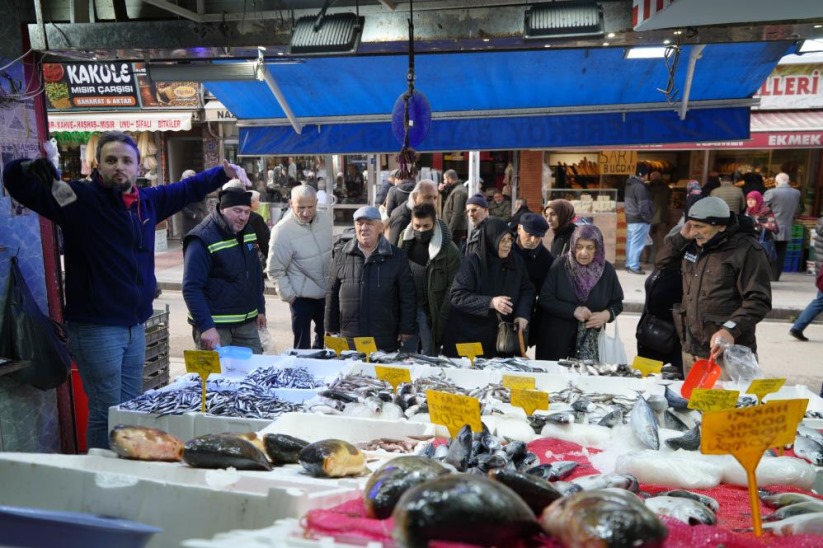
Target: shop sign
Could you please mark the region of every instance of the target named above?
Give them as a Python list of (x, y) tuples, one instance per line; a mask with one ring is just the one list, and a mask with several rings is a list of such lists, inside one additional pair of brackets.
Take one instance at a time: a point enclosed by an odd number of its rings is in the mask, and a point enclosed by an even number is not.
[(102, 110), (115, 109), (160, 108), (200, 108), (201, 84), (194, 82), (151, 82), (146, 76), (144, 63), (115, 62), (105, 63), (90, 62), (88, 63), (44, 63), (43, 68), (44, 85), (49, 110), (66, 111), (76, 109)]
[(812, 109), (823, 108), (823, 64), (791, 64), (777, 66), (760, 88), (754, 98), (760, 98), (760, 110), (787, 109)]
[(752, 132), (749, 140), (713, 142), (694, 142), (648, 145), (636, 145), (637, 150), (696, 150), (709, 149), (713, 150), (724, 149), (775, 149), (784, 148), (788, 149), (797, 148), (823, 148), (823, 131), (787, 132)]
[(637, 163), (637, 151), (631, 150), (602, 150), (598, 152), (598, 164), (599, 172), (604, 175), (634, 175)]
[(220, 101), (210, 101), (206, 103), (205, 112), (205, 121), (210, 122), (235, 122), (237, 119)]

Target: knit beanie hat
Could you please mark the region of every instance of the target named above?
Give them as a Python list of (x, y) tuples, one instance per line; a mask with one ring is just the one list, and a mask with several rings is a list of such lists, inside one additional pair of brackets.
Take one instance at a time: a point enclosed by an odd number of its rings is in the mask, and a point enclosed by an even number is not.
[(219, 194), (219, 201), (220, 209), (237, 206), (251, 206), (251, 200), (252, 194), (244, 190), (235, 188), (229, 188), (225, 190), (222, 190)]
[(467, 201), (467, 205), (476, 205), (483, 208), (488, 209), (489, 205), (485, 197), (481, 193), (477, 193), (470, 197)]
[(730, 218), (730, 209), (725, 201), (717, 197), (710, 196), (701, 199), (694, 203), (689, 210), (688, 219), (713, 225), (728, 225)]

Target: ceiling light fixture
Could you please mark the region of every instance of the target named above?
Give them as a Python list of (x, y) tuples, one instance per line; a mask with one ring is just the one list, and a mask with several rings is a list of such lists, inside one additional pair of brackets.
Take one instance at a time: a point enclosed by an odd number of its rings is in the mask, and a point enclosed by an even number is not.
[(524, 38), (529, 39), (564, 38), (568, 37), (601, 36), (605, 35), (603, 10), (600, 3), (589, 0), (568, 0), (570, 1), (542, 3), (531, 5), (526, 9), (524, 27)]
[(649, 59), (664, 58), (667, 48), (663, 47), (635, 47), (627, 50), (625, 56), (626, 59)]

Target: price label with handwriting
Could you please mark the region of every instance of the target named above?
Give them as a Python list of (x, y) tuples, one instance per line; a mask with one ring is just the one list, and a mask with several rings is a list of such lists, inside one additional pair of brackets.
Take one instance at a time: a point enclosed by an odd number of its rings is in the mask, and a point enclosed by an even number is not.
[(192, 373), (196, 373), (203, 377), (207, 377), (212, 373), (221, 373), (221, 367), (218, 353), (216, 351), (200, 350), (184, 350), (184, 360), (187, 372)]
[(443, 425), (449, 430), (450, 435), (453, 439), (462, 427), (468, 424), (474, 432), (482, 432), (482, 427), (479, 402), (476, 398), (432, 390), (426, 390), (426, 396), (432, 422)]
[(534, 390), (536, 387), (536, 381), (535, 377), (514, 375), (503, 375), (502, 380), (503, 386), (511, 389)]
[(636, 370), (640, 371), (642, 376), (645, 377), (652, 373), (659, 374), (661, 371), (664, 364), (662, 361), (636, 356), (633, 361), (631, 367)]
[(375, 372), (377, 377), (382, 380), (389, 382), (395, 391), (400, 383), (411, 383), (410, 369), (399, 367), (395, 367), (375, 366)]
[(549, 406), (549, 396), (548, 392), (535, 390), (519, 389), (511, 389), (511, 405), (523, 408), (527, 415), (532, 415), (537, 410), (548, 410)]
[(715, 389), (708, 389), (694, 388), (688, 402), (688, 408), (698, 410), (702, 412), (725, 411), (735, 408), (739, 395), (739, 391)]
[(771, 393), (774, 393), (780, 390), (786, 382), (786, 378), (771, 378), (767, 379), (756, 379), (752, 381), (746, 393), (757, 395), (758, 401), (762, 403), (763, 397)]
[(481, 342), (476, 342), (472, 343), (460, 343), (456, 344), (456, 348), (458, 355), (469, 358), (473, 368), (474, 362), (475, 357), (483, 355), (483, 348)]
[(356, 337), (353, 339), (355, 344), (356, 350), (365, 354), (366, 356), (366, 361), (368, 362), (372, 353), (377, 352), (377, 349), (375, 339), (372, 337)]
[(328, 335), (324, 337), (324, 342), (327, 348), (333, 350), (339, 358), (341, 354), (344, 351), (350, 350), (349, 344), (346, 338), (340, 337), (336, 337)]

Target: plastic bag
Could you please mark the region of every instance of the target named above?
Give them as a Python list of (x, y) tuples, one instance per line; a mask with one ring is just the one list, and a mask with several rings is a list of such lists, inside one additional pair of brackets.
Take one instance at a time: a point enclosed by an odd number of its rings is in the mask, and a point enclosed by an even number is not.
[(56, 388), (67, 380), (71, 361), (63, 326), (50, 318), (41, 311), (26, 284), (16, 258), (12, 258), (11, 263), (8, 295), (0, 340), (0, 355), (19, 360), (31, 361), (31, 365), (8, 375), (19, 382), (31, 385), (41, 390)]
[(620, 337), (617, 322), (614, 320), (614, 336), (608, 335), (607, 330), (609, 323), (605, 324), (600, 332), (598, 343), (600, 363), (605, 364), (627, 364), (628, 361), (624, 346)]
[(749, 385), (753, 379), (764, 377), (764, 373), (759, 367), (756, 357), (748, 347), (740, 345), (730, 345), (723, 351), (723, 368), (731, 380), (742, 385)]
[(263, 351), (263, 354), (276, 354), (276, 348), (272, 336), (267, 328), (258, 328), (258, 333)]

